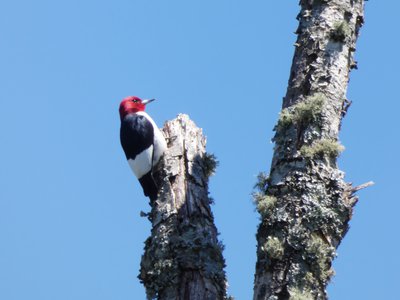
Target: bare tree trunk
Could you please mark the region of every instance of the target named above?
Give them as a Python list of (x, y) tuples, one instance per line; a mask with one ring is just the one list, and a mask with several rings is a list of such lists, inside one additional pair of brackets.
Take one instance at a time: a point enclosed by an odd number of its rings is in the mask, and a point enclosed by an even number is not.
[(145, 251), (141, 263), (141, 269), (139, 277), (145, 286), (148, 299), (204, 300), (225, 299), (226, 285), (224, 268), (225, 264), (222, 254), (222, 246), (217, 239), (217, 232), (210, 207), (210, 199), (208, 195), (208, 178), (213, 172), (217, 163), (213, 155), (209, 155), (205, 151), (206, 140), (201, 131), (186, 115), (180, 115), (175, 119), (166, 123), (163, 130), (168, 142), (168, 149), (154, 174), (155, 179), (160, 189), (157, 201), (150, 203), (152, 208), (149, 218), (152, 223), (151, 235), (145, 243)]
[(259, 192), (254, 194), (261, 220), (257, 235), (258, 244), (254, 291), (254, 300), (270, 299), (327, 299), (326, 286), (333, 273), (331, 266), (337, 248), (348, 229), (348, 224), (357, 198), (354, 193), (359, 187), (354, 188), (344, 181), (344, 173), (337, 168), (337, 157), (343, 149), (338, 140), (341, 121), (350, 103), (346, 98), (346, 94), (350, 70), (356, 67), (353, 55), (359, 30), (363, 23), (364, 0), (300, 0), (301, 10), (299, 16), (298, 37), (286, 96), (283, 101), (283, 108), (275, 128), (276, 134), (274, 138), (275, 146), (271, 169), (269, 176), (260, 175), (258, 184)]

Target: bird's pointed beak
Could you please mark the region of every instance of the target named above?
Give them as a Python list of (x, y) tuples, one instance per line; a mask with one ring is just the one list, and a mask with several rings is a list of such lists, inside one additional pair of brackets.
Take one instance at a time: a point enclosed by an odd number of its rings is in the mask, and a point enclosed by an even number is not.
[(157, 99), (144, 99), (143, 101), (142, 99), (142, 104), (147, 105), (147, 104), (152, 102)]

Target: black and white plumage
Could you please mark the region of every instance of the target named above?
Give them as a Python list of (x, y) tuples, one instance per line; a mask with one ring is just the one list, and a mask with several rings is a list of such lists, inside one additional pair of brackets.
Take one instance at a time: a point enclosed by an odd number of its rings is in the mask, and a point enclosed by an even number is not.
[(145, 196), (147, 196), (152, 200), (156, 200), (158, 191), (157, 187), (152, 176), (153, 167), (157, 164), (167, 147), (165, 139), (163, 135), (151, 117), (144, 111), (146, 105), (155, 99), (147, 100), (142, 100), (134, 95), (126, 98), (121, 102), (119, 111), (121, 120), (120, 136), (121, 144), (129, 164), (135, 175), (138, 179), (143, 189)]

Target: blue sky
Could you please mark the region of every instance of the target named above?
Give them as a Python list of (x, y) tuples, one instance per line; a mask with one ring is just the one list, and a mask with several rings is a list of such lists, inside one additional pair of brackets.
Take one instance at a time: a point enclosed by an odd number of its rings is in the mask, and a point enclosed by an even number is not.
[[(150, 231), (150, 222), (139, 216), (140, 210), (149, 211), (148, 203), (127, 164), (119, 144), (118, 103), (126, 95), (157, 98), (147, 109), (159, 125), (181, 113), (189, 114), (208, 137), (208, 150), (218, 157), (220, 165), (210, 184), (215, 220), (224, 244), (230, 293), (240, 300), (251, 299), (256, 247), (255, 232), (259, 221), (250, 196), (258, 171), (269, 171), (273, 145), (270, 141), (287, 84), (294, 47), (298, 1), (177, 1), (76, 1), (14, 0), (0, 3), (0, 162), (0, 299), (11, 300), (109, 300), (144, 299), (144, 290), (137, 277), (143, 244)], [(359, 184), (372, 180), (377, 184), (361, 192), (349, 232), (338, 250), (339, 255), (334, 264), (336, 275), (329, 287), (330, 299), (397, 299), (400, 239), (398, 217), (400, 202), (398, 193), (399, 169), (399, 80), (398, 1), (388, 0), (383, 7), (378, 1), (367, 1), (366, 23), (362, 30), (356, 54), (360, 69), (352, 73), (348, 95), (353, 104), (343, 124), (341, 139), (346, 148), (339, 161), (348, 181)]]

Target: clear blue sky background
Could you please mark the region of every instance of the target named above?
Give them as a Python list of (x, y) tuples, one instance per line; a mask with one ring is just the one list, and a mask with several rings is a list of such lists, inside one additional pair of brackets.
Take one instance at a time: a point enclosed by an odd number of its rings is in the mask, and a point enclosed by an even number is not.
[[(0, 300), (115, 300), (144, 299), (144, 290), (137, 278), (144, 241), (149, 234), (150, 223), (139, 215), (141, 210), (148, 211), (149, 207), (126, 162), (119, 144), (118, 103), (126, 95), (158, 98), (148, 109), (159, 125), (181, 113), (187, 113), (208, 136), (208, 150), (216, 154), (220, 161), (218, 171), (211, 181), (211, 193), (216, 203), (213, 207), (216, 222), (224, 242), (230, 293), (240, 300), (251, 299), (256, 246), (255, 233), (259, 221), (250, 196), (258, 171), (268, 171), (273, 147), (270, 141), (286, 88), (294, 47), (298, 1), (186, 1), (180, 0), (160, 1), (77, 1), (13, 0), (0, 3)], [(348, 97), (353, 104), (343, 124), (341, 139), (347, 149), (340, 158), (340, 167), (346, 171), (347, 180), (359, 184), (373, 179), (375, 186), (361, 192), (349, 232), (339, 249), (334, 265), (337, 274), (328, 288), (331, 299), (398, 299), (400, 233), (399, 228), (399, 92), (399, 0), (366, 2), (366, 24), (362, 30), (356, 54), (360, 69), (352, 73)]]

